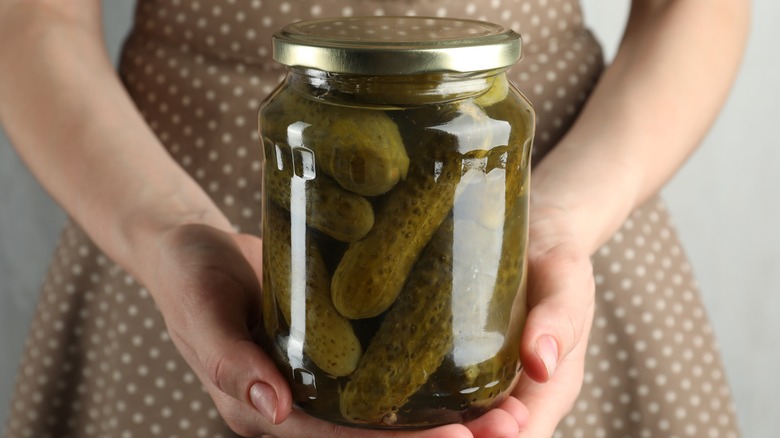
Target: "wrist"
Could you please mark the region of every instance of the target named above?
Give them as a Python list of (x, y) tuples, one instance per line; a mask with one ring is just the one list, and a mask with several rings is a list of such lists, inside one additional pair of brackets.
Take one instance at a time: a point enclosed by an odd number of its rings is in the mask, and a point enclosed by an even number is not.
[(141, 202), (126, 213), (121, 215), (115, 234), (117, 253), (113, 256), (117, 263), (142, 283), (147, 284), (152, 282), (163, 255), (167, 235), (172, 231), (183, 226), (196, 224), (209, 226), (227, 232), (232, 232), (232, 227), (229, 221), (204, 193), (194, 193), (187, 195), (181, 192), (156, 196)]
[(641, 174), (615, 157), (590, 156), (585, 145), (570, 145), (562, 143), (533, 169), (531, 188), (531, 213), (534, 217), (538, 212), (544, 216), (557, 209), (559, 215), (565, 216), (571, 225), (572, 237), (578, 246), (592, 255), (617, 230), (639, 201)]

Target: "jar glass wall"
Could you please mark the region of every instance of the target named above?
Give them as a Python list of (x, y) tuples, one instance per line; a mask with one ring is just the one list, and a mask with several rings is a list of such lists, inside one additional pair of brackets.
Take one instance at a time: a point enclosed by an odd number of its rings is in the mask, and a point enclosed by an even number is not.
[(424, 427), (472, 419), (502, 401), (519, 371), (518, 345), (525, 314), (525, 253), (528, 224), (529, 162), (535, 116), (530, 104), (506, 78), (505, 67), (469, 72), (427, 72), (389, 75), (341, 73), (293, 65), (283, 84), (265, 101), (258, 117), (264, 155), (263, 332), (259, 338), (290, 382), (297, 406), (310, 414), (337, 423), (380, 428)]

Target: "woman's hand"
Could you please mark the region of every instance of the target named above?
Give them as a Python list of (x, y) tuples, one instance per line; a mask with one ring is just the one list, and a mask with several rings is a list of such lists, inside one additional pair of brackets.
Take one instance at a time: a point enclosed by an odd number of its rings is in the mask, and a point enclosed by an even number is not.
[(247, 235), (233, 234), (205, 225), (180, 225), (163, 232), (156, 251), (151, 252), (144, 280), (163, 316), (172, 341), (208, 391), (226, 422), (237, 433), (248, 436), (259, 434), (263, 430), (256, 427), (257, 423), (272, 424), (281, 422), (289, 415), (291, 408), (291, 394), (284, 380), (267, 355), (253, 342), (250, 331), (260, 320), (261, 289), (258, 279), (261, 266), (262, 243), (260, 239)]
[(531, 207), (528, 256), (528, 298), (529, 312), (521, 344), (521, 357), (523, 372), (513, 394), (529, 410), (529, 420), (520, 433), (521, 437), (550, 437), (562, 419), (571, 409), (581, 389), (587, 341), (593, 319), (595, 285), (588, 251), (582, 246), (574, 232), (571, 215), (565, 210), (551, 203), (534, 200)]
[(511, 397), (498, 408), (466, 425), (453, 425), (416, 432), (376, 432), (334, 425), (292, 410), (292, 397), (288, 385), (269, 357), (252, 339), (251, 332), (261, 321), (261, 273), (262, 241), (254, 236), (230, 233), (205, 225), (180, 225), (162, 233), (157, 250), (152, 252), (147, 262), (145, 281), (163, 315), (172, 340), (206, 388), (223, 418), (234, 431), (245, 436), (257, 436), (265, 433), (281, 437), (378, 437), (401, 436), (426, 438), (483, 437), (488, 438), (515, 437), (527, 415), (522, 405)]

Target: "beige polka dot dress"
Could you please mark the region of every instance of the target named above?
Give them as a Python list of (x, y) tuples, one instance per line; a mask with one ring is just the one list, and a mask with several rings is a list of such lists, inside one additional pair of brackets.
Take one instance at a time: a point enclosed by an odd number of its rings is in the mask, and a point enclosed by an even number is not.
[[(524, 36), (524, 57), (509, 76), (526, 94), (538, 110), (538, 128), (534, 154), (537, 161), (556, 143), (577, 115), (603, 68), (600, 47), (584, 26), (580, 6), (572, 0), (156, 0), (142, 0), (138, 6), (135, 25), (123, 51), (120, 73), (136, 104), (169, 153), (200, 183), (240, 230), (258, 234), (260, 219), (261, 154), (256, 131), (256, 114), (260, 103), (286, 72), (271, 60), (270, 37), (274, 30), (294, 20), (329, 15), (413, 15), (467, 17), (498, 22), (514, 29)], [(100, 252), (76, 225), (65, 228), (53, 260), (21, 362), (6, 433), (7, 437), (233, 437), (193, 373), (179, 356), (169, 338), (162, 319), (147, 291)], [(594, 255), (597, 305), (582, 394), (555, 434), (560, 437), (734, 437), (738, 435), (732, 403), (715, 342), (691, 272), (662, 202), (657, 197), (635, 211), (611, 240)]]

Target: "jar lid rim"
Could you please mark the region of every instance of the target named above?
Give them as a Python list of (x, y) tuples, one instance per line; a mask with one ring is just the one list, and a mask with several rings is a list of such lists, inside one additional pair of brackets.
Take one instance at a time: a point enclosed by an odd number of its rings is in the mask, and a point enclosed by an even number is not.
[(273, 36), (273, 56), (276, 61), (287, 66), (310, 68), (337, 73), (380, 75), (394, 75), (437, 72), (473, 72), (509, 67), (521, 57), (521, 38), (518, 34), (497, 24), (478, 20), (414, 16), (375, 16), (369, 17), (348, 17), (326, 18), (300, 21), (284, 27)]

